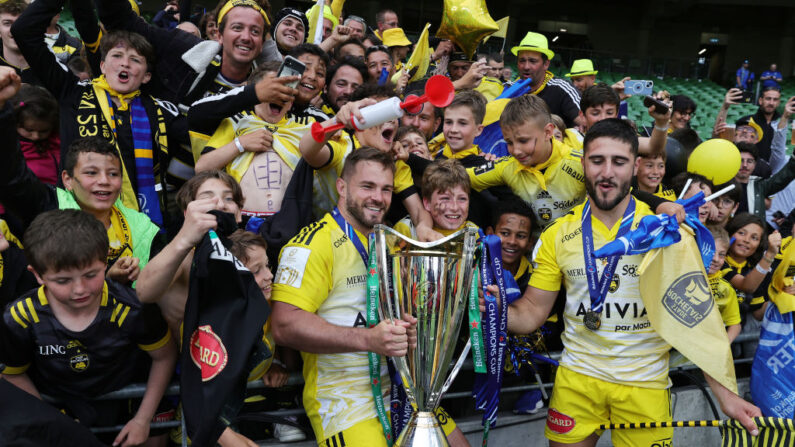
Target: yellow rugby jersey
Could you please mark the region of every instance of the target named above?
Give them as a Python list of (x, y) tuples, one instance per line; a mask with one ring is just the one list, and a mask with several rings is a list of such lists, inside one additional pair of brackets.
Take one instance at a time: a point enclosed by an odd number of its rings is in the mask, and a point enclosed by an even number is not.
[(741, 318), (737, 296), (735, 291), (729, 282), (723, 279), (723, 273), (719, 271), (713, 275), (708, 275), (711, 291), (717, 305), (725, 326), (730, 326), (741, 323)]
[(573, 149), (580, 150), (580, 152), (583, 148), (583, 144), (584, 136), (577, 129), (573, 128), (567, 128), (565, 130), (563, 143)]
[(547, 161), (536, 167), (527, 167), (522, 165), (511, 155), (481, 166), (467, 169), (473, 190), (480, 191), (494, 186), (507, 185), (532, 208), (536, 218), (542, 228), (564, 215), (576, 205), (580, 204), (585, 196), (584, 176), (581, 161), (582, 153), (572, 149), (553, 138), (552, 153)]
[(655, 196), (663, 198), (670, 201), (674, 201), (677, 199), (676, 192), (669, 188), (663, 186), (663, 184), (659, 184), (657, 189), (654, 194)]
[[(284, 302), (316, 314), (330, 323), (345, 327), (366, 327), (366, 267), (356, 248), (329, 213), (321, 219), (304, 228), (282, 249), (273, 287), (272, 300)], [(303, 374), (305, 382), (303, 402), (317, 439), (325, 439), (362, 421), (377, 417), (369, 379), (369, 364), (366, 352), (327, 354), (301, 353), (304, 360)], [(389, 401), (390, 383), (385, 361), (382, 361), (381, 377), (385, 403)], [(367, 247), (366, 237), (356, 232), (363, 245)]]
[[(637, 269), (644, 255), (621, 256), (605, 300), (601, 318), (601, 326), (596, 332), (586, 328), (583, 322), (584, 313), (590, 309), (590, 297), (586, 275), (581, 232), (583, 203), (566, 215), (558, 219), (542, 233), (534, 260), (535, 267), (528, 285), (547, 291), (559, 291), (562, 284), (568, 292), (563, 314), (565, 329), (562, 336), (564, 350), (560, 363), (573, 371), (609, 382), (641, 387), (662, 389), (668, 387), (668, 353), (670, 346), (652, 328), (639, 290)], [(610, 229), (592, 215), (594, 250), (615, 239), (620, 225), (620, 220)], [(636, 209), (631, 229), (636, 229), (641, 219), (653, 213), (645, 203), (636, 200)], [(599, 276), (606, 265), (606, 257), (596, 261)]]

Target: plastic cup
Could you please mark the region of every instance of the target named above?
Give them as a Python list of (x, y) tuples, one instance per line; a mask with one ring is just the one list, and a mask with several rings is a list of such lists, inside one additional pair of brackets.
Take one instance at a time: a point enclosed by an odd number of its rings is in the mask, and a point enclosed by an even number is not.
[(724, 129), (720, 132), (719, 137), (733, 142), (734, 140), (736, 128), (736, 124), (726, 124)]

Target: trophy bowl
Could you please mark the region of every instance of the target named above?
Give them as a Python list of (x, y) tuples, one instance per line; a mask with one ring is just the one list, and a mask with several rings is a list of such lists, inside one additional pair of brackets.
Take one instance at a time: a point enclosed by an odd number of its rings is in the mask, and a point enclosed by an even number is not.
[[(375, 252), (379, 285), (379, 315), (381, 319), (397, 320), (412, 316), (417, 319), (417, 342), (415, 347), (409, 346), (406, 356), (391, 357), (402, 381), (402, 385), (415, 411), (397, 439), (395, 446), (444, 446), (449, 445), (434, 415), (441, 397), (457, 373), (457, 368), (450, 374), (462, 319), (465, 312), (475, 270), (475, 251), (479, 232), (473, 228), (465, 228), (437, 241), (425, 243), (413, 240), (383, 225), (375, 225)], [(468, 348), (460, 356), (466, 356)]]

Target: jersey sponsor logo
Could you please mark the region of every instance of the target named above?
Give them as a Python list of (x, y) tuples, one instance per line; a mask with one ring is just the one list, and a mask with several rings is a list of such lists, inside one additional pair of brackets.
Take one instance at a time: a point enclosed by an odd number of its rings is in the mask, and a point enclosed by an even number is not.
[(650, 445), (650, 447), (672, 447), (672, 439), (670, 436), (669, 438), (665, 438), (658, 440), (653, 441)]
[(621, 272), (621, 275), (624, 276), (637, 277), (639, 276), (637, 272), (637, 265), (633, 264), (632, 264), (623, 265)]
[(584, 177), (582, 173), (576, 171), (570, 166), (567, 165), (562, 167), (562, 171), (569, 175), (573, 178), (581, 182), (584, 182)]
[(545, 221), (549, 221), (552, 217), (551, 213), (551, 209), (549, 208), (543, 207), (545, 208), (539, 208), (538, 211), (539, 218), (540, 218)]
[(620, 278), (618, 274), (614, 274), (608, 289), (609, 293), (614, 293), (619, 289), (620, 285)]
[(211, 325), (204, 325), (198, 327), (192, 334), (190, 342), (190, 355), (195, 365), (200, 369), (203, 382), (211, 380), (217, 376), (227, 365), (228, 357), (227, 351), (221, 340), (212, 330)]
[(553, 204), (553, 208), (557, 210), (558, 209), (566, 209), (574, 207), (578, 202), (578, 200), (576, 199), (571, 199), (573, 200), (555, 201)]
[(552, 431), (559, 434), (564, 434), (570, 432), (576, 425), (575, 419), (553, 408), (549, 408), (546, 424), (548, 428)]
[(694, 327), (701, 322), (712, 309), (714, 302), (710, 288), (703, 274), (699, 272), (691, 272), (678, 277), (666, 291), (663, 296), (663, 306), (669, 314), (681, 323), (690, 328)]
[(287, 285), (297, 288), (301, 287), (303, 277), (311, 250), (304, 247), (287, 247), (280, 261), (276, 274), (276, 283)]
[(210, 254), (210, 258), (212, 259), (230, 262), (234, 264), (235, 268), (240, 271), (248, 271), (248, 269), (222, 244), (220, 240), (216, 238), (212, 238), (211, 244), (213, 249)]
[(62, 345), (45, 345), (43, 346), (39, 346), (39, 355), (45, 356), (54, 355), (61, 355), (66, 354), (66, 347)]
[(346, 287), (348, 288), (359, 287), (365, 284), (367, 279), (367, 275), (353, 275), (355, 276), (350, 276), (346, 278)]
[(582, 230), (581, 227), (580, 227), (575, 230), (574, 231), (564, 235), (561, 238), (561, 243), (564, 243), (574, 239), (576, 237), (580, 234)]
[(495, 164), (492, 160), (487, 163), (474, 168), (474, 175), (480, 175), (490, 171), (494, 169), (495, 168)]
[(368, 326), (367, 321), (363, 313), (362, 312), (358, 312), (356, 318), (354, 322), (353, 327), (358, 327), (367, 328)]
[(582, 277), (586, 276), (584, 268), (578, 268), (574, 269), (569, 269), (565, 271), (566, 276), (570, 278)]
[(343, 236), (334, 241), (333, 245), (335, 248), (339, 248), (341, 246), (348, 240), (347, 235), (343, 235)]
[(547, 199), (551, 198), (551, 195), (545, 190), (541, 190), (537, 195), (537, 199)]
[[(618, 315), (622, 319), (627, 318), (636, 319), (641, 318), (647, 315), (647, 312), (644, 305), (639, 306), (637, 302), (627, 303), (620, 303), (605, 301), (603, 310), (605, 318), (610, 318), (614, 315)], [(579, 317), (585, 315), (586, 311), (585, 305), (581, 302), (579, 305), (577, 312), (575, 316)]]

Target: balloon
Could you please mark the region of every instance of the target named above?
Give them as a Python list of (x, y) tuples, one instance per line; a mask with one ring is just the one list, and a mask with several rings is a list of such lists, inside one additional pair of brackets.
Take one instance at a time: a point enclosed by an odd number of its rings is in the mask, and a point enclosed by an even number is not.
[(741, 158), (740, 153), (736, 146), (730, 141), (718, 138), (714, 138), (706, 141), (698, 145), (693, 151), (688, 159), (687, 168), (688, 172), (699, 174), (710, 180), (716, 185), (722, 184), (727, 182), (735, 177), (739, 170), (741, 165)]
[(440, 28), (437, 32), (437, 37), (449, 39), (466, 53), (468, 57), (472, 58), (480, 41), (487, 36), (499, 30), (499, 26), (491, 17), (488, 12), (485, 0), (445, 0), (443, 15)]

